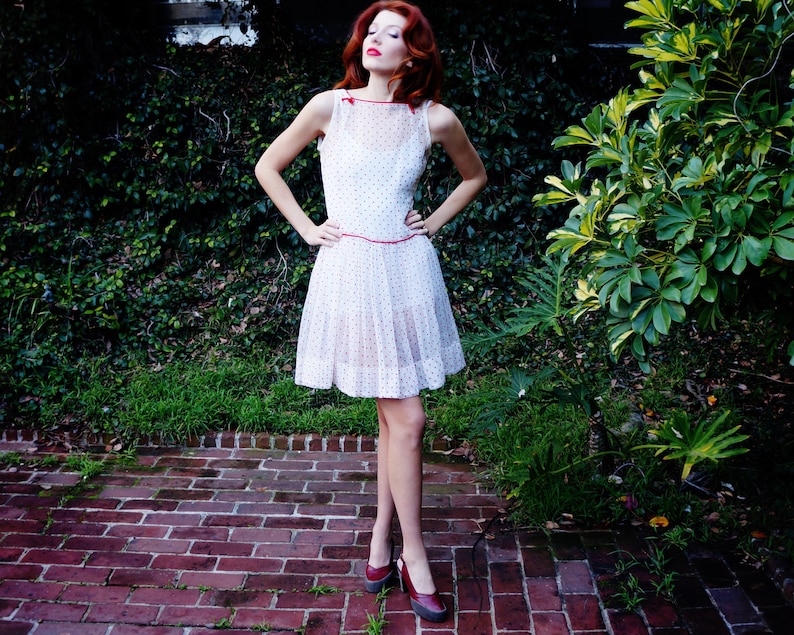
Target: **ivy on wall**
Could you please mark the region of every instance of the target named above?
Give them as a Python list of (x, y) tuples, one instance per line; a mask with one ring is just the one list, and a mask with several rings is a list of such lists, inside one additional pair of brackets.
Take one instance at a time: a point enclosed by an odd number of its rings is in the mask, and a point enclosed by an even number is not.
[[(46, 2), (0, 5), (0, 65), (9, 71), (0, 79), (0, 307), (4, 317), (0, 353), (0, 420), (21, 416), (58, 396), (73, 376), (102, 358), (122, 366), (131, 355), (154, 364), (222, 348), (225, 352), (288, 349), (297, 329), (300, 305), (312, 255), (264, 196), (252, 176), (255, 159), (315, 92), (330, 87), (341, 75), (339, 42), (297, 44), (288, 32), (272, 34), (252, 49), (194, 47), (186, 50), (157, 41), (144, 3)], [(542, 189), (542, 177), (558, 163), (550, 141), (615, 85), (623, 57), (597, 56), (576, 43), (562, 2), (538, 2), (529, 10), (522, 1), (509, 0), (496, 6), (467, 1), (422, 3), (435, 26), (446, 66), (445, 102), (458, 113), (485, 162), (491, 179), (482, 197), (435, 238), (463, 330), (498, 314), (518, 299), (512, 276), (544, 249), (537, 244), (559, 221), (552, 210), (532, 206), (531, 197)], [(308, 213), (319, 219), (324, 210), (315, 148), (308, 148), (285, 174)], [(429, 208), (444, 197), (455, 172), (442, 153), (434, 153), (416, 205)]]

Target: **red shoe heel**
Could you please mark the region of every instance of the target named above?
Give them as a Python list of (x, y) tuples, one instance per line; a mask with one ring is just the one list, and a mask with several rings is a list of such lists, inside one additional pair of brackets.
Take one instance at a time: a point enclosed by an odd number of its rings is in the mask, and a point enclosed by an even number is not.
[(420, 594), (415, 590), (411, 581), (407, 567), (401, 555), (400, 557), (397, 572), (400, 584), (401, 590), (409, 593), (411, 607), (418, 616), (432, 622), (444, 622), (447, 618), (447, 610), (437, 591), (432, 594)]
[(389, 564), (383, 567), (372, 567), (367, 563), (365, 574), (365, 591), (372, 593), (379, 593), (393, 579), (395, 567), (393, 560), (394, 544), (391, 540), (391, 560)]

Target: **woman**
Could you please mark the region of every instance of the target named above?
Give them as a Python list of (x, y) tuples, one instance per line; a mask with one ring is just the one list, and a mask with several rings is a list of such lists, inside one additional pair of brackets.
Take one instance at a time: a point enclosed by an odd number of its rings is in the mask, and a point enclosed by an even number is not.
[[(279, 210), (308, 244), (319, 247), (302, 316), (296, 363), (296, 383), (316, 388), (336, 386), (351, 397), (375, 397), (379, 421), (378, 469), (378, 502), (364, 584), (369, 592), (378, 592), (394, 577), (392, 521), (396, 510), (404, 545), (395, 569), (402, 586), (409, 591), (413, 610), (424, 619), (443, 622), (448, 615), (432, 577), (421, 531), (422, 467), (421, 451), (426, 418), (420, 390), (441, 388), (446, 376), (462, 369), (464, 360), (435, 250), (428, 239), (470, 203), (486, 184), (486, 171), (456, 115), (438, 102), (442, 71), (438, 49), (428, 22), (418, 8), (406, 2), (392, 0), (375, 2), (358, 17), (343, 56), (347, 76), (334, 89), (314, 96), (289, 126), (266, 150), (255, 167), (259, 182)], [(280, 174), (314, 139), (318, 139), (328, 219), (317, 225), (305, 214)], [(411, 208), (431, 143), (439, 143), (449, 155), (463, 179), (427, 218)]]

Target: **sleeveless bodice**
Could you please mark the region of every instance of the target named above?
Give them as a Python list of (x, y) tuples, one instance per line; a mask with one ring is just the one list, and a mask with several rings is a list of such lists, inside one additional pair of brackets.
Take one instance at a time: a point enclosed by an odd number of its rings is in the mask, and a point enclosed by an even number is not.
[(419, 179), (425, 169), (430, 145), (430, 136), (427, 117), (427, 105), (415, 108), (403, 103), (377, 102), (356, 99), (344, 90), (337, 90), (332, 118), (325, 137), (319, 144), (324, 192), (328, 217), (339, 222), (344, 234), (384, 242), (404, 240), (412, 234), (405, 224), (405, 217), (414, 207), (414, 197)]

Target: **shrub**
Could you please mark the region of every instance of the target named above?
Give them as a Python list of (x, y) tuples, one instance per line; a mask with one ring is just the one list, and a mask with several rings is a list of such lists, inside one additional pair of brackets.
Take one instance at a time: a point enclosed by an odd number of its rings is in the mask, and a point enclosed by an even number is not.
[(535, 197), (538, 204), (572, 203), (565, 226), (552, 230), (550, 252), (560, 251), (577, 256), (583, 282), (577, 297), (580, 310), (601, 310), (606, 316), (611, 354), (617, 358), (626, 346), (646, 370), (650, 369), (649, 351), (676, 326), (696, 316), (702, 326), (722, 323), (726, 309), (743, 300), (758, 314), (757, 301), (785, 325), (791, 298), (790, 276), (794, 259), (794, 184), (792, 132), (794, 109), (790, 100), (789, 73), (782, 56), (783, 47), (794, 33), (794, 17), (785, 2), (641, 0), (625, 5), (640, 14), (627, 25), (644, 29), (641, 46), (630, 51), (644, 59), (636, 64), (642, 86), (634, 90), (623, 89), (555, 140), (555, 148), (587, 148), (585, 165), (564, 161), (560, 175), (546, 177), (553, 190)]

